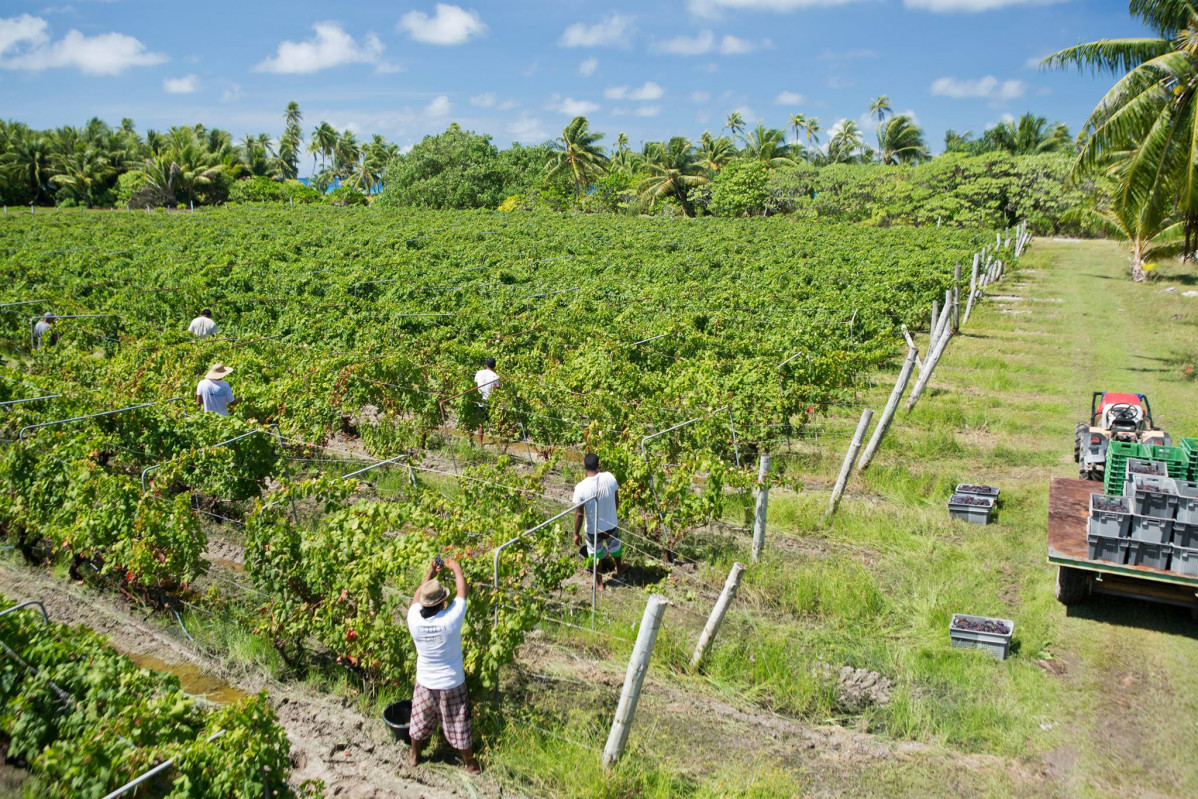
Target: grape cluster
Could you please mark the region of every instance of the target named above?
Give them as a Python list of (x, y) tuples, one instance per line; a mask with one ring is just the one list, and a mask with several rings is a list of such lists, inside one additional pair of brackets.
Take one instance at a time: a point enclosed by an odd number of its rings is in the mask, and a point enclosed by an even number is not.
[(1095, 496), (1092, 501), (1093, 510), (1104, 511), (1109, 511), (1125, 513), (1128, 511), (1125, 499), (1121, 498), (1112, 499), (1104, 497)]
[(992, 486), (980, 485), (963, 485), (958, 486), (958, 491), (971, 494), (977, 494), (989, 496), (997, 496), (999, 492), (998, 488)]
[(974, 620), (961, 617), (954, 617), (952, 623), (952, 627), (956, 629), (978, 632), (989, 633), (995, 633), (1005, 635), (1010, 633), (1009, 626), (999, 621), (990, 619)]
[(949, 503), (955, 505), (964, 505), (985, 507), (990, 508), (994, 501), (988, 498), (969, 494), (953, 494), (950, 498)]
[(1160, 475), (1161, 473), (1159, 467), (1151, 463), (1128, 463), (1128, 472), (1137, 474)]

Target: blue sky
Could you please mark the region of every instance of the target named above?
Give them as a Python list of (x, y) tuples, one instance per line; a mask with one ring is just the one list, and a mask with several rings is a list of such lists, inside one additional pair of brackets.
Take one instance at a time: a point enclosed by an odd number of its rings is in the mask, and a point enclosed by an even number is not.
[(532, 144), (557, 134), (574, 113), (583, 113), (611, 140), (623, 130), (635, 146), (645, 140), (719, 130), (731, 110), (780, 128), (796, 111), (818, 116), (825, 131), (842, 118), (862, 119), (872, 96), (889, 94), (896, 112), (913, 112), (938, 151), (946, 129), (981, 131), (1005, 117), (1030, 110), (1078, 128), (1111, 80), (1072, 73), (1042, 73), (1032, 65), (1044, 54), (1079, 41), (1144, 34), (1119, 0), (677, 0), (619, 5), (568, 0), (315, 3), (226, 2), (169, 3), (158, 0), (58, 0), (58, 5), (4, 0), (0, 25), (0, 115), (40, 127), (133, 117), (140, 130), (199, 122), (235, 133), (280, 132), (283, 105), (294, 98), (303, 108), (305, 134), (322, 119), (364, 137), (377, 132), (406, 147), (454, 120), (466, 128), (489, 133), (501, 147), (514, 140)]

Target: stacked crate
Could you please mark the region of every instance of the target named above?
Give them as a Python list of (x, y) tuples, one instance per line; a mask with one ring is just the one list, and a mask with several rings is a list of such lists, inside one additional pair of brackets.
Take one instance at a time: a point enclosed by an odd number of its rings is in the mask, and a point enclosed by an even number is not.
[(1150, 452), (1147, 457), (1152, 460), (1164, 463), (1167, 469), (1168, 476), (1174, 479), (1185, 480), (1190, 479), (1190, 461), (1189, 454), (1180, 447), (1154, 445), (1149, 448)]
[(1198, 481), (1198, 438), (1183, 438), (1180, 443), (1180, 447), (1186, 454), (1188, 462), (1188, 474), (1186, 479), (1190, 481)]
[[(1198, 577), (1198, 483), (1164, 475), (1178, 463), (1174, 457), (1174, 466), (1162, 461), (1145, 461), (1132, 470), (1125, 458), (1123, 466), (1129, 478), (1120, 490), (1091, 496), (1088, 526), (1089, 558), (1123, 564), (1152, 567)], [(1172, 457), (1169, 447), (1155, 447), (1156, 454)]]
[(1113, 441), (1109, 443), (1105, 468), (1104, 483), (1105, 493), (1112, 495), (1122, 495), (1127, 474), (1126, 466), (1129, 458), (1147, 459), (1149, 456), (1148, 447), (1137, 443)]

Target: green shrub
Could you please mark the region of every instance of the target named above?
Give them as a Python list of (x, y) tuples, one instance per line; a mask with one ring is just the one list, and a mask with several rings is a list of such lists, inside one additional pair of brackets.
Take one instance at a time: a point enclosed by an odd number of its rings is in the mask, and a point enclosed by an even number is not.
[(255, 176), (235, 181), (228, 187), (228, 201), (242, 203), (250, 202), (307, 203), (319, 202), (322, 196), (318, 191), (295, 180), (278, 181), (264, 176)]

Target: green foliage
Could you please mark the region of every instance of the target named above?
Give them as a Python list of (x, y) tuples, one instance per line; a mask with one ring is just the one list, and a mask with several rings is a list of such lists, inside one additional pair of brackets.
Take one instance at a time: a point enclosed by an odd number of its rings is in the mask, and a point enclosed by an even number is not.
[[(290, 744), (264, 694), (248, 697), (221, 708), (205, 709), (181, 691), (178, 677), (142, 669), (109, 647), (105, 639), (87, 630), (56, 623), (44, 625), (35, 613), (21, 612), (0, 618), (0, 634), (23, 663), (8, 657), (0, 662), (0, 728), (7, 742), (6, 760), (27, 767), (34, 775), (38, 796), (96, 799), (170, 758), (175, 760), (168, 791), (157, 795), (179, 799), (220, 796), (256, 799), (265, 793), (280, 797), (297, 796), (288, 784)], [(301, 790), (306, 796), (320, 790), (319, 784)], [(222, 735), (211, 742), (206, 739), (221, 731)]]
[(526, 186), (526, 178), (512, 180), (513, 172), (520, 173), (527, 171), (526, 159), (533, 154), (523, 149), (502, 159), (489, 136), (452, 129), (436, 136), (427, 136), (408, 153), (394, 161), (385, 176), (385, 187), (374, 204), (384, 208), (408, 207), (446, 209), (494, 208), (515, 188)]
[(367, 196), (361, 192), (349, 186), (342, 186), (323, 196), (322, 203), (329, 205), (342, 207), (365, 206), (369, 204)]
[(248, 203), (272, 202), (281, 203), (310, 203), (320, 201), (322, 194), (297, 180), (276, 180), (263, 176), (252, 176), (245, 179), (235, 181), (229, 186), (228, 197), (229, 202)]
[(770, 171), (766, 165), (759, 161), (737, 161), (730, 164), (717, 174), (711, 185), (711, 193), (708, 209), (713, 215), (737, 217), (760, 214), (765, 208), (768, 197), (767, 189), (770, 179)]

